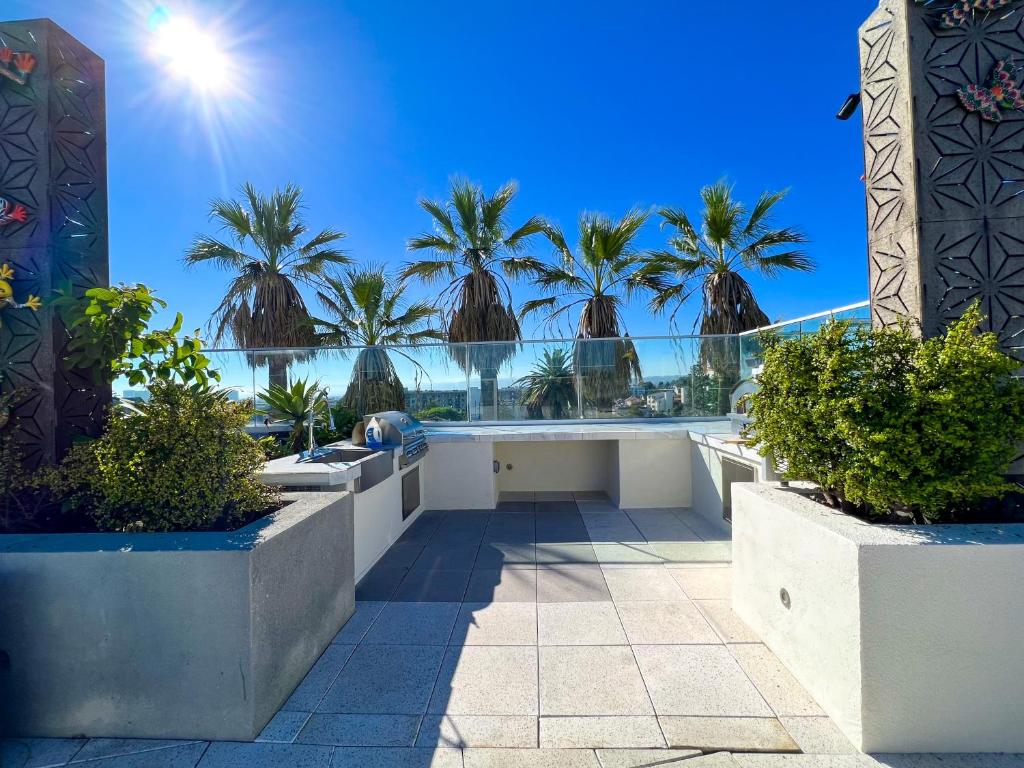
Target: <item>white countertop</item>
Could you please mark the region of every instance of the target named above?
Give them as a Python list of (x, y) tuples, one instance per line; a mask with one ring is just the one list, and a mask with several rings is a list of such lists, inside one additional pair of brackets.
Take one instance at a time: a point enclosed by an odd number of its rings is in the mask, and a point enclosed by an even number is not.
[(475, 442), (598, 440), (670, 439), (682, 440), (687, 439), (691, 433), (728, 435), (731, 431), (730, 421), (724, 420), (702, 422), (664, 421), (646, 423), (637, 421), (594, 423), (558, 423), (448, 426), (424, 424), (429, 443)]

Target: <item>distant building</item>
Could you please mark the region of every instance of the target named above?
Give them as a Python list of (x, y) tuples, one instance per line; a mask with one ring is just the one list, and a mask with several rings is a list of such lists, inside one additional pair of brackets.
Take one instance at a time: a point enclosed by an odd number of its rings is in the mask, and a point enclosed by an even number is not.
[(647, 406), (654, 414), (663, 414), (671, 412), (676, 401), (677, 395), (675, 389), (665, 389), (653, 391), (647, 394), (646, 399)]

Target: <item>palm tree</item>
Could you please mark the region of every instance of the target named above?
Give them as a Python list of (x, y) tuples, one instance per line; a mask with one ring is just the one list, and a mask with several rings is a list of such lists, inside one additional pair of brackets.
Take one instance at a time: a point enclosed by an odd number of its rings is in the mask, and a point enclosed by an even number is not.
[[(546, 322), (550, 324), (575, 308), (580, 308), (575, 351), (575, 368), (581, 379), (583, 398), (601, 407), (608, 407), (615, 397), (624, 395), (631, 381), (642, 376), (634, 345), (624, 335), (622, 311), (631, 293), (638, 285), (636, 273), (644, 263), (644, 256), (634, 248), (634, 241), (649, 217), (646, 213), (635, 208), (616, 222), (601, 214), (585, 213), (580, 218), (577, 251), (570, 249), (562, 232), (553, 226), (546, 226), (545, 233), (555, 247), (561, 263), (557, 265), (540, 264), (536, 269), (534, 281), (548, 296), (525, 302), (521, 311), (523, 316), (540, 311), (547, 311)], [(595, 342), (590, 339), (615, 339), (608, 342)]]
[(518, 402), (526, 407), (528, 417), (532, 419), (548, 418), (559, 419), (568, 417), (576, 398), (572, 362), (567, 352), (561, 349), (544, 351), (542, 360), (538, 362), (530, 373), (517, 381), (515, 385), (523, 388)]
[[(758, 304), (743, 272), (752, 271), (772, 279), (787, 270), (810, 271), (814, 268), (812, 260), (795, 246), (807, 243), (806, 237), (794, 228), (775, 228), (771, 220), (773, 209), (786, 196), (786, 192), (764, 192), (751, 210), (733, 198), (733, 186), (724, 180), (701, 190), (704, 207), (699, 230), (681, 209), (663, 208), (659, 212), (664, 224), (676, 230), (669, 242), (672, 250), (651, 253), (639, 279), (656, 293), (649, 306), (658, 314), (671, 307), (673, 320), (680, 307), (697, 290), (701, 291), (702, 305), (697, 322), (701, 336), (732, 335), (767, 325), (770, 320)], [(720, 339), (705, 339), (701, 347), (702, 363), (722, 379), (720, 407), (727, 411), (730, 386), (739, 375), (738, 349)]]
[[(228, 289), (210, 321), (214, 346), (227, 338), (243, 349), (304, 348), (313, 346), (315, 339), (310, 316), (299, 287), (318, 287), (334, 265), (351, 263), (349, 257), (335, 246), (346, 234), (327, 228), (310, 237), (300, 215), (302, 192), (297, 186), (290, 185), (267, 196), (258, 193), (250, 183), (242, 188), (243, 201), (216, 199), (211, 204), (211, 217), (228, 236), (227, 241), (214, 236), (198, 236), (183, 259), (188, 266), (209, 262), (233, 274)], [(278, 355), (262, 355), (251, 358), (252, 366), (268, 364), (270, 384), (287, 386), (287, 366), (294, 359)]]
[(544, 221), (535, 216), (513, 230), (507, 222), (506, 212), (517, 191), (516, 183), (508, 182), (490, 197), (485, 196), (481, 187), (464, 179), (454, 179), (451, 184), (450, 200), (443, 202), (420, 200), (420, 205), (433, 218), (433, 230), (412, 238), (408, 244), (409, 251), (432, 251), (435, 258), (408, 263), (402, 274), (403, 278), (414, 276), (429, 284), (444, 284), (436, 303), (441, 311), (443, 328), (452, 347), (452, 356), (465, 372), (480, 372), (482, 389), (482, 406), (493, 409), (495, 402), (497, 371), (515, 352), (516, 344), (492, 344), (469, 348), (457, 345), (469, 342), (515, 342), (521, 340), (521, 332), (506, 277), (514, 279), (531, 270), (537, 261), (521, 255), (531, 236), (543, 232)]
[(325, 397), (320, 397), (322, 391), (319, 382), (309, 383), (307, 379), (298, 379), (289, 386), (273, 384), (258, 394), (264, 405), (258, 412), (279, 419), (292, 422), (292, 430), (290, 435), (292, 452), (299, 453), (303, 448), (303, 439), (308, 418), (312, 415), (314, 419), (327, 415), (327, 402)]
[[(341, 279), (326, 278), (324, 288), (316, 293), (322, 305), (332, 315), (332, 319), (314, 319), (318, 341), (327, 346), (357, 345), (363, 347), (357, 355), (349, 385), (341, 403), (359, 415), (389, 410), (405, 410), (405, 390), (386, 348), (401, 345), (414, 345), (427, 340), (444, 340), (443, 332), (426, 326), (437, 312), (428, 302), (404, 303), (405, 283), (393, 281), (381, 267), (347, 270)], [(420, 369), (419, 363), (405, 353), (396, 350)]]

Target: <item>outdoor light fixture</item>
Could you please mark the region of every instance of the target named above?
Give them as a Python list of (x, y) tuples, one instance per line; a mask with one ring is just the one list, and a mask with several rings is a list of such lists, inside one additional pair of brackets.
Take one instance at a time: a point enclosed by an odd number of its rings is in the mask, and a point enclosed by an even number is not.
[(836, 116), (837, 120), (848, 121), (855, 113), (861, 102), (861, 98), (860, 93), (853, 93), (846, 99)]

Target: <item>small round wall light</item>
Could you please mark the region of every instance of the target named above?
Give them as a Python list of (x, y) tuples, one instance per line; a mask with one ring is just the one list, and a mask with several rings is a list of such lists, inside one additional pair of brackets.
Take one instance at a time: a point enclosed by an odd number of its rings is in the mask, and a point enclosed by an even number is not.
[(785, 588), (781, 588), (779, 594), (780, 600), (786, 609), (790, 609), (791, 605), (791, 600), (789, 592)]

